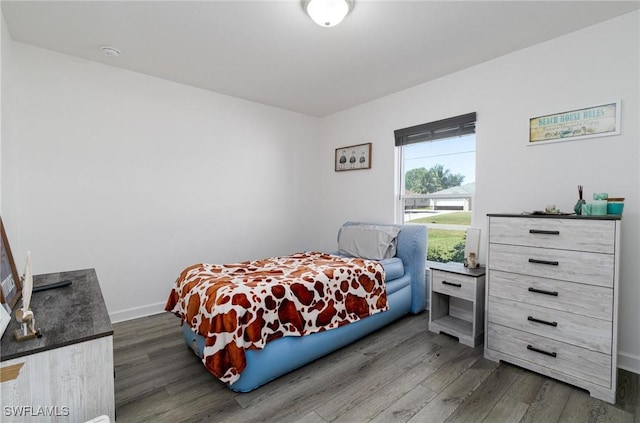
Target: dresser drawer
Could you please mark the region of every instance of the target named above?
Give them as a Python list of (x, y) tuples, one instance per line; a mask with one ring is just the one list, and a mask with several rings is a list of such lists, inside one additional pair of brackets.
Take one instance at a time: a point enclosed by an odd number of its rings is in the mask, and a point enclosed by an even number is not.
[(612, 335), (611, 330), (611, 322), (528, 304), (496, 297), (489, 296), (488, 321), (494, 323), (542, 336), (607, 354), (611, 354)]
[(613, 253), (615, 242), (615, 221), (590, 221), (587, 225), (584, 221), (568, 219), (540, 218), (494, 218), (490, 218), (489, 243), (495, 243), (583, 251), (605, 253)]
[(614, 255), (594, 253), (508, 245), (500, 244), (490, 244), (489, 250), (491, 269), (522, 274), (608, 287), (612, 287), (614, 279)]
[(476, 301), (476, 284), (474, 278), (449, 272), (437, 270), (433, 270), (433, 278), (431, 282), (433, 291), (471, 301)]
[(613, 298), (614, 292), (612, 288), (577, 283), (493, 270), (490, 274), (491, 282), (489, 286), (489, 295), (541, 306), (557, 310), (565, 311), (612, 322), (613, 316)]
[(612, 368), (611, 355), (601, 353), (514, 329), (492, 323), (488, 323), (488, 348), (541, 366), (608, 388), (612, 386)]

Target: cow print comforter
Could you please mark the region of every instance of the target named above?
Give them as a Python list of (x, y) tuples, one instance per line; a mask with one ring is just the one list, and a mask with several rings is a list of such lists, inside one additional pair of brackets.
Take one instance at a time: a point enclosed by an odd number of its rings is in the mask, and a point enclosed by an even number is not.
[(180, 275), (171, 291), (165, 309), (176, 314), (196, 332), (206, 339), (202, 360), (207, 369), (222, 381), (231, 384), (239, 378), (246, 365), (245, 349), (262, 349), (269, 341), (285, 336), (301, 336), (342, 326), (388, 309), (384, 270), (381, 264), (375, 261), (356, 258), (348, 258), (317, 252), (307, 252), (285, 256), (225, 265), (199, 264), (188, 267)]

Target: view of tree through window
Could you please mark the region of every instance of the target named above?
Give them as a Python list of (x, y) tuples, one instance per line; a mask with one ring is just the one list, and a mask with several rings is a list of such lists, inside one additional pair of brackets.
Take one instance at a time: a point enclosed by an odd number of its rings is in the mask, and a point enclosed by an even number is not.
[(427, 170), (423, 167), (413, 169), (405, 173), (405, 190), (418, 194), (427, 194), (436, 192), (445, 189), (461, 185), (466, 176), (460, 173), (452, 174), (450, 170), (445, 168), (443, 164), (437, 164)]
[(428, 228), (428, 260), (443, 262), (453, 261), (464, 262), (465, 231), (471, 224), (472, 200), (475, 188), (475, 133), (464, 136), (417, 143), (402, 146), (403, 168), (403, 189), (404, 223), (425, 224)]

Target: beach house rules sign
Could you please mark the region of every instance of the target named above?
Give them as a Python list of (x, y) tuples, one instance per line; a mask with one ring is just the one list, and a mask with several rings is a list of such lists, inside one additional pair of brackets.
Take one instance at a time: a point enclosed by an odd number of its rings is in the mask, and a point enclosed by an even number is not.
[(572, 140), (620, 134), (620, 101), (617, 101), (596, 106), (537, 117), (530, 119), (529, 126), (530, 133), (529, 140), (529, 145), (551, 142)]

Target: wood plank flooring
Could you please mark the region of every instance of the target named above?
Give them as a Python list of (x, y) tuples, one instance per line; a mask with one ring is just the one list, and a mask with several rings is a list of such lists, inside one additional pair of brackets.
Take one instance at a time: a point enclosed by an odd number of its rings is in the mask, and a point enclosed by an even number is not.
[(640, 423), (640, 387), (638, 375), (620, 370), (617, 402), (615, 406), (592, 398), (585, 391), (509, 364), (498, 364), (484, 359), (482, 346), (472, 349), (447, 336), (433, 334), (427, 330), (428, 313), (406, 317), (388, 327), (249, 393), (233, 393), (206, 371), (200, 361), (184, 344), (177, 318), (169, 313), (114, 324), (114, 336), (116, 417), (118, 423), (169, 422), (272, 422), (310, 423), (407, 422), (411, 423), (466, 422), (617, 422)]

